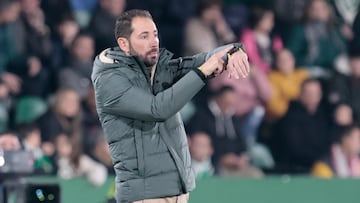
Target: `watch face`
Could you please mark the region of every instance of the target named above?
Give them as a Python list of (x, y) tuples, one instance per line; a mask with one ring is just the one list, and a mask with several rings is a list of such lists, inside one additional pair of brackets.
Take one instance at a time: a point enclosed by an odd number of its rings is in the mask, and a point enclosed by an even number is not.
[(36, 203), (60, 203), (60, 189), (59, 185), (55, 184), (29, 184), (26, 188), (26, 198), (27, 202)]

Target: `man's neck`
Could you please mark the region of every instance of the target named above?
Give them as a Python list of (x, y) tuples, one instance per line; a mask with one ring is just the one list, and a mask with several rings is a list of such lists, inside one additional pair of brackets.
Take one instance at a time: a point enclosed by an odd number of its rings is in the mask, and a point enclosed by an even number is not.
[(153, 85), (153, 81), (155, 73), (156, 67), (156, 65), (151, 66), (153, 67), (149, 67), (150, 71), (150, 77), (151, 85)]

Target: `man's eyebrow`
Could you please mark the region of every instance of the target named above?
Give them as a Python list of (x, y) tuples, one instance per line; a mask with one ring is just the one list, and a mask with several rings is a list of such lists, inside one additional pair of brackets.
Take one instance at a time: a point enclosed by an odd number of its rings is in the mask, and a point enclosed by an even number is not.
[(145, 34), (149, 34), (149, 32), (147, 31), (143, 31), (145, 32), (142, 32), (138, 34), (139, 36)]

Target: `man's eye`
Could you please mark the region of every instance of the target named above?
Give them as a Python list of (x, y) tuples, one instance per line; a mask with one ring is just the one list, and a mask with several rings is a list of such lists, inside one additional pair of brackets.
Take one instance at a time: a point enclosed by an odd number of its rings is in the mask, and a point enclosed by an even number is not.
[(145, 35), (141, 36), (141, 39), (145, 39), (149, 38)]

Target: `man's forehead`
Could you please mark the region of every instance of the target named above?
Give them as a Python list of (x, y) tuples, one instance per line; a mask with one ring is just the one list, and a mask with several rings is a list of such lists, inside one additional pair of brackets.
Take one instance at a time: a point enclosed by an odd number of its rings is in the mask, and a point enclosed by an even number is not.
[(157, 31), (157, 28), (153, 20), (149, 18), (143, 17), (136, 17), (132, 20), (132, 24), (133, 32), (137, 33), (146, 32), (150, 32)]

